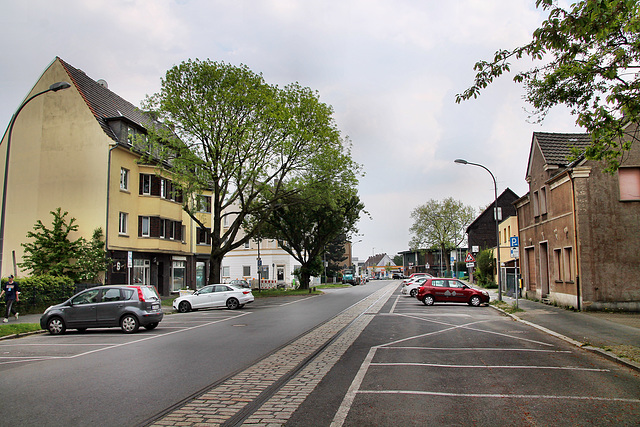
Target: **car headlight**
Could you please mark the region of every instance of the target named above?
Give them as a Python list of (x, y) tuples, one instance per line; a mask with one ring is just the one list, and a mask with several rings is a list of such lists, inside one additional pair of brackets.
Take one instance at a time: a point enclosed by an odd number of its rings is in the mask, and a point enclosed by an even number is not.
[(487, 291), (482, 291), (482, 294), (486, 296), (490, 295), (489, 294)]
[(54, 306), (49, 306), (44, 312), (43, 314), (47, 314)]

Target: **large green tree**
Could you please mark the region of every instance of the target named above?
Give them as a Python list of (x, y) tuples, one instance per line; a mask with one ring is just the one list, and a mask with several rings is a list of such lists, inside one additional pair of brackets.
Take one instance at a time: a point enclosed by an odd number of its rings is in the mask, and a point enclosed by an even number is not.
[(474, 84), (461, 94), (456, 95), (456, 103), (475, 97), (495, 79), (511, 69), (511, 61), (527, 57), (539, 61), (540, 65), (514, 75), (514, 81), (522, 83), (526, 86), (526, 100), (535, 107), (534, 115), (541, 121), (552, 107), (561, 104), (566, 105), (576, 117), (576, 123), (591, 134), (592, 142), (584, 154), (588, 159), (605, 160), (608, 172), (615, 171), (633, 143), (637, 142), (639, 137), (635, 126), (628, 127), (629, 122), (637, 123), (640, 118), (640, 78), (637, 70), (640, 65), (640, 7), (637, 0), (584, 0), (575, 2), (569, 9), (562, 9), (555, 0), (536, 0), (536, 7), (549, 12), (548, 18), (534, 31), (532, 40), (525, 45), (508, 50), (503, 49), (496, 51), (493, 60), (476, 62), (474, 68), (477, 72)]
[[(211, 240), (209, 283), (220, 282), (222, 260), (225, 254), (243, 244), (254, 236), (259, 224), (254, 220), (251, 228), (247, 228), (247, 219), (260, 216), (276, 206), (281, 207), (296, 189), (288, 184), (302, 175), (311, 167), (309, 160), (311, 153), (320, 153), (342, 144), (339, 132), (332, 118), (333, 111), (331, 107), (319, 101), (318, 93), (294, 83), (282, 88), (266, 83), (262, 75), (254, 73), (248, 67), (195, 59), (184, 62), (170, 69), (162, 80), (160, 92), (147, 98), (143, 106), (171, 132), (164, 132), (157, 128), (150, 129), (151, 152), (169, 165), (174, 179), (178, 182), (185, 197), (184, 209), (198, 225), (208, 233)], [(197, 216), (199, 195), (212, 193), (211, 208), (213, 224), (203, 224)]]
[(347, 240), (351, 234), (357, 232), (356, 226), (364, 207), (357, 193), (357, 186), (361, 168), (353, 161), (347, 146), (329, 148), (324, 147), (321, 153), (310, 153), (310, 160), (314, 166), (300, 179), (289, 184), (293, 190), (281, 205), (267, 213), (266, 218), (262, 222), (261, 235), (279, 240), (281, 247), (300, 263), (300, 288), (308, 289), (311, 276), (320, 276), (323, 271), (323, 256), (335, 240)]
[[(464, 205), (450, 197), (440, 201), (431, 199), (423, 205), (416, 207), (410, 215), (414, 222), (409, 231), (411, 235), (410, 247), (415, 250), (423, 248), (438, 248), (443, 253), (459, 246), (465, 239), (465, 229), (474, 220), (476, 215), (473, 207)], [(449, 270), (449, 257), (445, 257), (447, 268)]]

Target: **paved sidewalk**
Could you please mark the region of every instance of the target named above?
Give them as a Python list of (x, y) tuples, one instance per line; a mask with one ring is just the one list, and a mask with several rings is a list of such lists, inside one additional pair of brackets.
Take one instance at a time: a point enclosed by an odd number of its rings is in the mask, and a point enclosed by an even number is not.
[[(597, 352), (640, 371), (640, 313), (578, 312), (524, 299), (518, 299), (518, 307), (525, 311), (507, 314), (516, 320), (524, 322), (576, 345)], [(515, 298), (508, 297), (503, 294), (503, 300), (510, 306), (516, 302)], [(498, 299), (497, 291), (491, 291), (491, 301)]]

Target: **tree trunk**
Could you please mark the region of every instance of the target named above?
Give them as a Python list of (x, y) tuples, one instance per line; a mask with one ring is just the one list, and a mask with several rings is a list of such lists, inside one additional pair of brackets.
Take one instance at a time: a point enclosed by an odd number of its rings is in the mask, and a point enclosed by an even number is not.
[(310, 277), (311, 277), (305, 265), (302, 265), (300, 269), (300, 284), (299, 288), (302, 289), (309, 289), (310, 281)]
[(224, 253), (220, 253), (212, 251), (210, 255), (209, 272), (208, 284), (215, 284), (222, 283), (221, 276), (222, 262), (224, 257)]

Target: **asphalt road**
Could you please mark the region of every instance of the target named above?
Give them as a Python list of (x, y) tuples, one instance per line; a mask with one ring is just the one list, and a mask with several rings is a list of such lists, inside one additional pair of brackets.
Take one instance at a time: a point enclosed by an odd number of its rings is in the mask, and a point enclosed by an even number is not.
[(637, 426), (640, 419), (640, 379), (637, 372), (565, 342), (522, 323), (514, 321), (489, 307), (472, 307), (460, 304), (437, 304), (428, 308), (413, 298), (401, 296), (397, 290), (345, 353), (288, 421), (286, 426), (308, 426), (311, 419), (318, 426), (464, 425), (485, 426), (508, 425), (516, 426), (547, 425), (622, 425)]
[(192, 396), (268, 355), (297, 337), (321, 324), (389, 282), (374, 282), (367, 285), (343, 289), (320, 296), (259, 299), (239, 311), (209, 310), (166, 316), (157, 329), (124, 336), (118, 329), (90, 330), (84, 333), (70, 331), (62, 336), (38, 335), (0, 342), (0, 411), (3, 415), (2, 424), (15, 426), (34, 425), (60, 426), (83, 425), (118, 426), (135, 425)]

